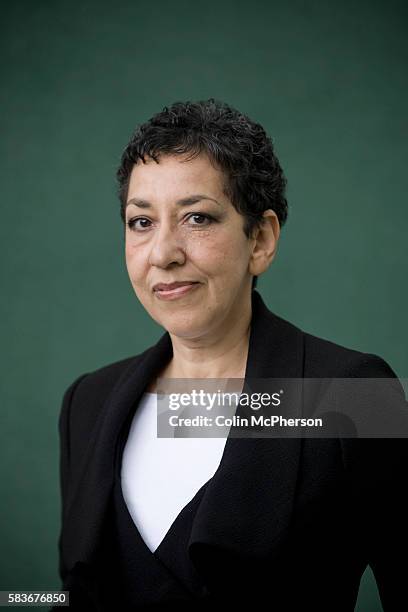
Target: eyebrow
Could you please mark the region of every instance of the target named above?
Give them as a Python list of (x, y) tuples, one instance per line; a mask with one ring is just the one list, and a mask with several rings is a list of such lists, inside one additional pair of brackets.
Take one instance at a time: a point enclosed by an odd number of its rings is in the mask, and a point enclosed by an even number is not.
[[(219, 205), (222, 206), (220, 202), (215, 199), (203, 194), (195, 194), (178, 200), (177, 199), (176, 204), (180, 206), (188, 206), (202, 200), (209, 200), (213, 201)], [(126, 203), (126, 207), (132, 204), (141, 208), (151, 208), (152, 204), (148, 201), (143, 199), (136, 198), (132, 198)]]

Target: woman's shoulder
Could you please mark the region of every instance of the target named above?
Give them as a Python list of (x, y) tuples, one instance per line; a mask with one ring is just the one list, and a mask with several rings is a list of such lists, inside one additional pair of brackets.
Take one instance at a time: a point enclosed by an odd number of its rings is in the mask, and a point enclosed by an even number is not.
[(357, 377), (376, 377), (387, 378), (396, 376), (389, 364), (379, 355), (347, 346), (319, 336), (314, 335), (302, 327), (270, 310), (260, 295), (254, 293), (253, 299), (254, 313), (257, 324), (257, 330), (256, 342), (263, 345), (263, 351), (267, 357), (272, 359), (276, 357), (275, 352), (279, 349), (284, 355), (285, 360), (289, 362), (294, 356), (294, 351), (303, 352), (303, 377), (308, 378)]
[(384, 358), (376, 354), (366, 352), (342, 345), (327, 339), (322, 338), (303, 331), (305, 356), (304, 357), (305, 369), (304, 376), (312, 378), (315, 377), (357, 377), (364, 378), (379, 377), (383, 378), (396, 377), (395, 373), (391, 367)]
[(71, 419), (75, 420), (75, 415), (79, 415), (82, 423), (89, 419), (90, 423), (94, 422), (95, 418), (105, 402), (106, 398), (113, 392), (116, 386), (138, 367), (148, 349), (139, 354), (118, 360), (81, 374), (74, 379), (65, 391), (63, 397), (60, 421), (64, 420), (64, 414), (71, 412)]

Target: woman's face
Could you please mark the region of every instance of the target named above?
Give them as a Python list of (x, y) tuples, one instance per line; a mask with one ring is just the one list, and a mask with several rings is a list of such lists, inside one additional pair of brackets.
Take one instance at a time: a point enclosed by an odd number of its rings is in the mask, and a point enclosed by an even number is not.
[[(225, 332), (247, 303), (250, 294), (252, 277), (249, 270), (250, 257), (254, 242), (246, 237), (243, 230), (244, 218), (236, 210), (223, 192), (223, 176), (203, 154), (189, 161), (183, 161), (185, 157), (170, 155), (160, 157), (159, 164), (147, 157), (145, 165), (140, 159), (132, 170), (127, 197), (125, 250), (127, 270), (136, 295), (151, 317), (170, 333), (180, 337), (195, 339), (218, 332)], [(155, 285), (178, 283), (191, 284), (162, 290)]]

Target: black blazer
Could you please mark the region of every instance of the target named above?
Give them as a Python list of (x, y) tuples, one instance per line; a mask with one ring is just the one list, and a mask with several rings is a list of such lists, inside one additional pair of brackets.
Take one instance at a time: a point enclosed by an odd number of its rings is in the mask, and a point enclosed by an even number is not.
[[(407, 441), (403, 439), (378, 439), (236, 438), (228, 437), (219, 467), (178, 516), (157, 550), (152, 554), (140, 538), (134, 542), (140, 553), (140, 571), (149, 572), (149, 562), (159, 563), (184, 586), (192, 610), (212, 606), (257, 604), (275, 612), (305, 609), (348, 612), (354, 610), (361, 576), (368, 564), (374, 573), (385, 612), (408, 610), (408, 566)], [(167, 331), (154, 346), (135, 356), (78, 377), (65, 392), (59, 422), (62, 523), (59, 541), (59, 568), (63, 589), (71, 591), (71, 609), (103, 610), (115, 608), (109, 599), (116, 587), (115, 569), (108, 536), (114, 477), (114, 455), (120, 431), (132, 415), (145, 388), (172, 356), (172, 342)], [(395, 374), (380, 357), (348, 349), (304, 332), (269, 311), (257, 290), (252, 293), (252, 317), (246, 378), (285, 378), (374, 377), (395, 379)], [(167, 609), (165, 590), (159, 588), (154, 596), (158, 609)], [(199, 596), (189, 588), (189, 576), (195, 575), (203, 586)], [(394, 410), (385, 397), (383, 410)]]

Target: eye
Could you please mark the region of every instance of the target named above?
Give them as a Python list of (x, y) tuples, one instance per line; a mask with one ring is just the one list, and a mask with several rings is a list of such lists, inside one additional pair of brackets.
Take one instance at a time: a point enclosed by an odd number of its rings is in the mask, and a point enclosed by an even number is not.
[(193, 225), (209, 225), (213, 220), (213, 218), (209, 215), (201, 213), (190, 213), (192, 214), (187, 217), (187, 221), (188, 220), (194, 219), (195, 222), (191, 224)]
[[(148, 228), (150, 223), (151, 223), (149, 219), (143, 217), (140, 217), (131, 219), (127, 222), (127, 226), (128, 226), (130, 230), (143, 231)], [(137, 222), (141, 222), (138, 225)]]

